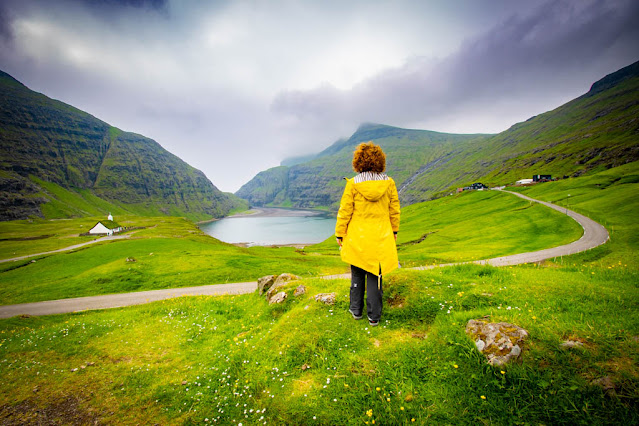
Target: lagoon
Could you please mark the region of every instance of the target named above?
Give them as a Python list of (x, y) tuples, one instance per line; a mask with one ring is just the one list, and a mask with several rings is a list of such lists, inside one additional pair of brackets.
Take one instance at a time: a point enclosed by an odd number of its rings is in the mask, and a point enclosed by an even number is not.
[(199, 225), (202, 231), (224, 242), (235, 244), (243, 244), (248, 246), (261, 245), (308, 245), (321, 242), (334, 234), (336, 219), (334, 213), (311, 210), (272, 208), (259, 207), (248, 213), (235, 215), (212, 222), (204, 223)]

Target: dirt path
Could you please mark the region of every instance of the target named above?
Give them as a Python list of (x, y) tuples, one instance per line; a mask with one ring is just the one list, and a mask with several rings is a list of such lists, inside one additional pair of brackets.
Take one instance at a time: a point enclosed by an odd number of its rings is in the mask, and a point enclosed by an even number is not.
[(107, 236), (103, 237), (87, 242), (78, 244), (55, 250), (46, 252), (27, 255), (23, 256), (0, 260), (0, 263), (15, 261), (46, 255), (58, 253), (68, 251), (99, 242), (116, 240), (129, 238), (131, 234), (123, 234), (125, 235)]
[[(174, 297), (204, 295), (239, 294), (249, 293), (256, 290), (256, 281), (250, 282), (221, 284), (184, 288), (148, 291), (67, 299), (12, 305), (0, 306), (0, 318), (7, 318), (19, 315), (44, 315), (75, 312), (79, 311), (120, 307), (142, 304)], [(606, 243), (609, 237), (607, 230), (601, 225), (585, 216), (550, 203), (535, 200), (521, 194), (508, 191), (504, 191), (530, 201), (540, 203), (567, 215), (582, 225), (584, 233), (580, 239), (570, 244), (534, 252), (517, 254), (484, 260), (418, 267), (410, 269), (423, 270), (466, 263), (485, 264), (496, 266), (503, 266), (537, 262), (543, 260), (582, 252)], [(324, 276), (325, 279), (350, 279), (350, 274)], [(72, 249), (66, 248), (51, 253)], [(89, 242), (77, 246), (93, 243)]]
[(177, 297), (188, 296), (216, 295), (229, 294), (243, 294), (256, 290), (256, 281), (251, 282), (209, 285), (203, 286), (157, 290), (97, 296), (64, 299), (22, 304), (0, 306), (0, 318), (7, 318), (19, 315), (45, 315), (67, 313), (89, 310), (112, 308), (129, 306), (148, 303)]

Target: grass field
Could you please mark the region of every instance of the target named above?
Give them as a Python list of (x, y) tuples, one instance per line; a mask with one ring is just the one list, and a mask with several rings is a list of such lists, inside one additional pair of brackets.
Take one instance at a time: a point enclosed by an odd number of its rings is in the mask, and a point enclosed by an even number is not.
[[(0, 321), (0, 362), (4, 385), (0, 397), (0, 413), (16, 422), (34, 421), (36, 407), (52, 418), (70, 422), (190, 424), (199, 423), (242, 424), (371, 424), (446, 423), (464, 424), (635, 423), (639, 420), (636, 409), (639, 379), (636, 367), (639, 354), (637, 308), (637, 273), (625, 269), (512, 267), (502, 268), (463, 266), (424, 272), (400, 271), (387, 280), (385, 313), (380, 327), (372, 328), (364, 321), (355, 322), (347, 311), (348, 281), (304, 280), (309, 293), (295, 299), (291, 293), (296, 284), (288, 286), (289, 299), (284, 305), (270, 306), (258, 295), (182, 298), (132, 308), (38, 318), (17, 318)], [(514, 322), (531, 332), (520, 362), (501, 369), (487, 366), (464, 331), (467, 320), (489, 315), (492, 321)], [(336, 291), (338, 303), (329, 307), (311, 299), (314, 293)], [(568, 338), (585, 342), (582, 349), (560, 349), (560, 343)], [(604, 376), (614, 385), (614, 395), (594, 383)]]
[[(399, 270), (385, 278), (384, 313), (379, 328), (353, 319), (347, 311), (349, 284), (346, 280), (303, 279), (308, 293), (295, 298), (292, 293), (298, 282), (285, 287), (289, 298), (283, 305), (269, 305), (258, 295), (180, 298), (129, 308), (42, 317), (14, 318), (0, 321), (0, 416), (12, 423), (36, 423), (44, 418), (62, 423), (261, 424), (639, 424), (639, 274), (636, 214), (639, 208), (638, 181), (633, 178), (635, 164), (589, 176), (522, 189), (526, 194), (562, 204), (608, 224), (612, 241), (588, 252), (538, 264), (500, 268), (466, 265), (423, 271)], [(488, 316), (492, 322), (512, 322), (530, 331), (520, 360), (503, 368), (490, 367), (464, 332), (467, 320)], [(492, 197), (492, 193), (441, 199), (458, 219), (475, 216), (484, 206), (481, 197)], [(140, 232), (149, 242), (172, 241), (173, 222)], [(201, 248), (207, 240), (185, 222), (180, 240)], [(318, 292), (336, 292), (337, 304), (328, 307), (312, 299)], [(581, 348), (563, 349), (560, 344), (567, 339), (581, 341)], [(498, 209), (519, 199), (511, 196), (491, 203)], [(118, 246), (121, 242), (83, 250), (87, 253)], [(498, 217), (518, 210), (506, 209), (485, 223), (499, 223)], [(486, 246), (501, 235), (485, 234)], [(159, 264), (148, 263), (147, 273), (154, 273)], [(431, 236), (411, 249), (418, 253)], [(323, 259), (308, 252), (300, 257)], [(422, 225), (414, 227), (414, 236), (421, 233)], [(522, 207), (525, 214), (537, 207)], [(455, 203), (468, 202), (465, 210)], [(438, 233), (451, 232), (444, 225)], [(269, 249), (256, 255), (265, 257)]]
[(129, 239), (95, 244), (64, 253), (0, 264), (0, 304), (8, 304), (84, 296), (167, 288), (174, 288), (230, 282), (256, 281), (260, 276), (287, 271), (302, 276), (311, 276), (342, 272), (345, 265), (336, 257), (307, 255), (291, 247), (273, 248), (256, 247), (242, 248), (221, 242), (204, 234), (191, 222), (178, 218), (137, 218), (130, 222), (126, 220), (120, 224), (146, 226), (143, 230), (132, 231)]
[[(220, 242), (204, 234), (191, 222), (177, 218), (151, 218), (124, 216), (117, 221), (123, 226), (142, 227), (146, 229), (131, 231), (130, 239), (96, 244), (65, 253), (0, 264), (0, 304), (20, 303), (83, 296), (256, 280), (260, 276), (288, 272), (307, 277), (347, 272), (349, 267), (340, 261), (338, 248), (332, 237), (321, 244), (298, 250), (289, 247), (275, 248), (254, 247), (242, 248)], [(578, 239), (582, 228), (568, 217), (545, 207), (522, 200), (512, 195), (495, 192), (474, 192), (411, 206), (403, 209), (399, 245), (400, 260), (403, 267), (479, 259), (552, 247)], [(78, 229), (89, 229), (98, 219), (76, 219), (67, 221), (7, 222), (0, 224), (2, 234), (13, 240), (4, 242), (0, 254), (5, 258), (58, 248), (92, 239), (74, 236)], [(34, 236), (49, 236), (39, 240), (24, 240)], [(415, 244), (426, 233), (431, 233), (423, 242)], [(136, 262), (126, 262), (131, 257)]]
[[(400, 229), (397, 240), (399, 259), (403, 267), (408, 267), (432, 264), (440, 264), (489, 258), (544, 249), (569, 243), (580, 238), (583, 231), (581, 226), (567, 216), (541, 205), (523, 200), (510, 194), (494, 191), (475, 191), (442, 198), (434, 201), (415, 204), (402, 208)], [(325, 254), (338, 254), (334, 239), (331, 237), (321, 244), (309, 247), (306, 251), (314, 251)]]

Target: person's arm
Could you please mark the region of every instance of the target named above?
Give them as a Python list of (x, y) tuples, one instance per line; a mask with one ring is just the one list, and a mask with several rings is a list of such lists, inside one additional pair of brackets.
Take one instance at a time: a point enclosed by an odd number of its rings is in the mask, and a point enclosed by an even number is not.
[(389, 213), (391, 225), (394, 235), (395, 239), (397, 239), (397, 234), (399, 230), (400, 222), (400, 204), (397, 191), (396, 186), (394, 181), (392, 181), (390, 192), (390, 196)]
[(339, 245), (342, 246), (342, 239), (346, 236), (348, 225), (351, 219), (353, 211), (353, 203), (352, 184), (350, 180), (348, 180), (342, 197), (337, 215), (337, 219), (335, 231), (336, 238)]

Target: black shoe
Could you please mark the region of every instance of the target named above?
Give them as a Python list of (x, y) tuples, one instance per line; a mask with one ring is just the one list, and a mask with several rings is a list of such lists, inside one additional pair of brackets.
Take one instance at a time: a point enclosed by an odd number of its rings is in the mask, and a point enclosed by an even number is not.
[(374, 327), (375, 326), (379, 325), (379, 320), (371, 320), (369, 317), (369, 325)]
[(361, 313), (360, 315), (356, 315), (353, 311), (349, 309), (349, 311), (352, 315), (355, 320), (358, 320), (362, 318), (362, 317)]

